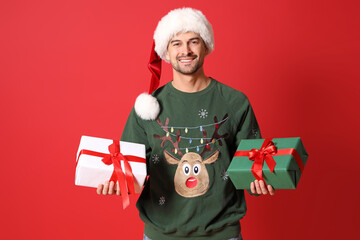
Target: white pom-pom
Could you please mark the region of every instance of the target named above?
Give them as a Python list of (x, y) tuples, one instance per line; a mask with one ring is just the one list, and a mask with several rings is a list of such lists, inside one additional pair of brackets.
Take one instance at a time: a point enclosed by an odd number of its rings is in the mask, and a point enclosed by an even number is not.
[(159, 114), (160, 110), (160, 106), (156, 98), (151, 95), (147, 93), (141, 93), (137, 98), (134, 106), (136, 114), (142, 119), (145, 120), (155, 120)]

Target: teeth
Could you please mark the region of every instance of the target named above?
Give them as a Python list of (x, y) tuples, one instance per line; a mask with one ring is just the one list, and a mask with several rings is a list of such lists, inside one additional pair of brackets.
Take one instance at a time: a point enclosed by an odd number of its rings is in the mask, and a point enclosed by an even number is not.
[(180, 62), (191, 62), (193, 60), (180, 60)]

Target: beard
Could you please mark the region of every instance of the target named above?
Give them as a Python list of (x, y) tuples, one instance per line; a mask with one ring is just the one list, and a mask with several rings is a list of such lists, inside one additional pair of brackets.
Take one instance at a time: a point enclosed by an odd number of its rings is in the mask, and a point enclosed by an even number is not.
[[(195, 54), (194, 56), (190, 56), (190, 57), (194, 57), (194, 60), (192, 60), (197, 62), (191, 64), (194, 66), (181, 66), (179, 62), (179, 60), (182, 58), (177, 58), (175, 62), (172, 62), (171, 60), (171, 64), (174, 70), (182, 74), (187, 75), (191, 75), (197, 72), (203, 65), (203, 60), (201, 63)], [(189, 57), (188, 55), (187, 57)]]

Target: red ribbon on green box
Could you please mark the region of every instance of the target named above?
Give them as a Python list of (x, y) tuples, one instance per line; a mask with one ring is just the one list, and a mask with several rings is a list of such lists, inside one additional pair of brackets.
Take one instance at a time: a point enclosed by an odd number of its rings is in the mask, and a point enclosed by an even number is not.
[[(78, 158), (83, 154), (99, 157), (103, 157), (102, 162), (107, 165), (114, 164), (114, 170), (111, 177), (109, 181), (113, 181), (115, 183), (119, 181), (120, 190), (122, 197), (123, 209), (125, 209), (130, 203), (128, 192), (131, 194), (135, 194), (134, 183), (134, 178), (131, 167), (129, 161), (133, 162), (146, 163), (145, 159), (140, 157), (129, 155), (123, 155), (120, 151), (120, 146), (119, 141), (113, 140), (113, 142), (108, 148), (110, 153), (109, 154), (97, 152), (89, 150), (84, 149), (80, 151)], [(121, 161), (123, 161), (125, 170), (125, 177), (122, 170)]]
[(285, 149), (277, 149), (273, 142), (271, 138), (266, 138), (263, 143), (260, 149), (253, 149), (249, 151), (236, 151), (234, 157), (249, 157), (249, 160), (254, 161), (251, 170), (252, 173), (257, 180), (262, 180), (266, 185), (266, 183), (262, 176), (263, 165), (264, 161), (266, 162), (272, 174), (273, 173), (276, 163), (272, 156), (287, 155), (292, 155), (296, 161), (298, 165), (301, 172), (303, 172), (304, 166), (300, 156), (297, 151), (293, 148)]

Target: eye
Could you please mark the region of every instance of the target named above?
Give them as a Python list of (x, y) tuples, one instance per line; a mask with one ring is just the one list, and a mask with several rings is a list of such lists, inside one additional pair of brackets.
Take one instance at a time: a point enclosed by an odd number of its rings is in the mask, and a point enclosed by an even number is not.
[(187, 163), (182, 166), (183, 172), (186, 174), (184, 175), (189, 175), (190, 173), (191, 168), (189, 164), (187, 164)]
[(198, 175), (201, 169), (201, 168), (200, 164), (195, 164), (193, 167), (193, 171), (195, 175)]

